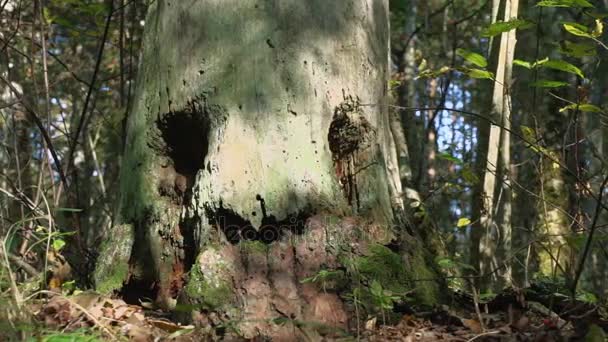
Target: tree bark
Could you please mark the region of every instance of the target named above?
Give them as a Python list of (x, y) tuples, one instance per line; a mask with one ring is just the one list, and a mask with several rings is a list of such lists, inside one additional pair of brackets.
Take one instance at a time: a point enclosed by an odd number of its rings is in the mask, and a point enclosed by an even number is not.
[[(260, 335), (278, 338), (300, 334), (316, 336), (319, 332), (296, 322), (318, 322), (345, 330), (352, 326), (357, 302), (345, 300), (355, 285), (352, 266), (380, 254), (391, 257), (392, 251), (380, 247), (408, 234), (393, 228), (394, 216), (391, 204), (399, 204), (401, 187), (387, 107), (388, 57), (388, 0), (343, 1), (264, 1), (242, 0), (171, 1), (156, 0), (148, 13), (137, 91), (128, 124), (128, 139), (121, 177), (120, 222), (104, 242), (95, 275), (96, 287), (106, 292), (122, 287), (124, 296), (153, 296), (158, 304), (168, 309), (182, 303), (194, 308), (189, 318), (201, 324), (235, 324), (240, 335), (250, 338)], [(382, 286), (416, 287), (417, 297), (427, 304), (437, 300), (439, 291), (437, 283), (414, 283), (411, 279), (436, 277), (427, 254), (412, 238), (404, 238), (401, 243), (412, 246), (393, 270), (384, 268), (382, 272), (396, 276)], [(316, 281), (323, 270), (346, 276), (346, 283), (335, 279)], [(277, 319), (288, 320), (287, 324), (277, 324)], [(406, 271), (408, 279), (396, 275)]]
[[(496, 122), (500, 122), (502, 126), (491, 125), (488, 138), (486, 163), (484, 171), (481, 215), (479, 221), (479, 227), (484, 231), (479, 231), (472, 235), (472, 248), (476, 250), (472, 255), (478, 256), (479, 268), (481, 274), (493, 273), (491, 286), (499, 288), (510, 281), (510, 266), (506, 265), (505, 272), (492, 272), (493, 270), (504, 266), (505, 255), (509, 252), (511, 241), (511, 208), (511, 197), (509, 176), (510, 156), (510, 144), (509, 133), (505, 130), (510, 130), (511, 112), (511, 105), (509, 89), (511, 81), (511, 73), (516, 41), (515, 30), (502, 33), (498, 55), (497, 69), (492, 104), (492, 112)], [(518, 0), (507, 0), (504, 12), (504, 22), (517, 17), (518, 5)], [(499, 203), (495, 195), (497, 179), (501, 174), (506, 176), (500, 186), (500, 193), (506, 197)], [(503, 166), (503, 171), (499, 172), (499, 159)], [(496, 12), (493, 8), (493, 18)], [(497, 217), (499, 212), (502, 217)]]

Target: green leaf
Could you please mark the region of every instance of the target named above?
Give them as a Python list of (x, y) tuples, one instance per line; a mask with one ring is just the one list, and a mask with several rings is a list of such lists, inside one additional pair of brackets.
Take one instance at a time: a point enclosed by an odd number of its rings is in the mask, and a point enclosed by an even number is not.
[(479, 295), (479, 299), (484, 302), (490, 301), (496, 297), (496, 294), (494, 293), (490, 290), (486, 291), (488, 292), (480, 293)]
[(595, 44), (589, 43), (576, 43), (568, 41), (563, 41), (560, 45), (559, 53), (572, 57), (579, 58), (589, 56), (595, 56), (597, 53)]
[(426, 69), (420, 72), (419, 73), (417, 77), (414, 79), (425, 78), (433, 78), (437, 77), (442, 74), (444, 74), (450, 71), (452, 69), (448, 66), (444, 66), (439, 69), (436, 70)]
[[(168, 336), (167, 337), (168, 340), (176, 339), (176, 338), (190, 333), (194, 331), (194, 326), (187, 326), (174, 332)], [(289, 319), (285, 317), (279, 317), (275, 319), (274, 323), (278, 325), (281, 325), (286, 323), (290, 320)], [(284, 323), (281, 324), (281, 318), (284, 318)]]
[(559, 112), (563, 112), (567, 110), (578, 110), (582, 112), (602, 113), (603, 111), (601, 108), (592, 104), (584, 103), (586, 104), (571, 104), (564, 107), (560, 108)]
[(573, 22), (566, 22), (562, 24), (565, 30), (570, 33), (574, 35), (583, 37), (592, 38), (593, 36), (590, 32), (591, 30), (587, 27), (581, 24), (580, 24)]
[(591, 34), (594, 38), (598, 38), (602, 35), (603, 31), (603, 23), (600, 19), (596, 19), (595, 21), (596, 25)]
[(468, 218), (459, 218), (457, 222), (457, 227), (460, 228), (465, 227), (471, 224), (471, 220)]
[(546, 58), (543, 58), (545, 59), (535, 61), (532, 65), (532, 68), (536, 68), (536, 67), (540, 66), (550, 60), (549, 59), (547, 56)]
[(528, 69), (532, 69), (532, 63), (525, 61), (517, 59), (515, 59), (514, 61), (513, 59), (513, 64), (517, 66), (523, 67)]
[(469, 51), (464, 49), (459, 48), (455, 51), (457, 55), (462, 57), (467, 61), (473, 64), (482, 68), (485, 68), (487, 65), (487, 60), (481, 55), (477, 53)]
[(544, 67), (562, 71), (578, 75), (582, 78), (585, 78), (584, 75), (580, 69), (574, 65), (569, 63), (562, 60), (549, 60), (537, 65)]
[(486, 28), (482, 30), (482, 37), (493, 37), (502, 33), (510, 31), (514, 29), (527, 29), (533, 27), (534, 23), (521, 19), (513, 19), (505, 22), (501, 21), (492, 24)]
[(448, 258), (442, 258), (438, 260), (436, 260), (436, 262), (438, 265), (440, 267), (444, 269), (448, 269), (456, 266), (456, 264), (452, 259)]
[(81, 212), (84, 210), (82, 209), (72, 208), (68, 208), (58, 207), (60, 208), (56, 208), (55, 211), (64, 212)]
[(576, 298), (580, 301), (588, 303), (596, 303), (598, 302), (598, 298), (592, 293), (584, 291), (581, 291), (581, 292), (577, 294)]
[(382, 296), (384, 291), (382, 286), (377, 280), (373, 280), (370, 286), (370, 291), (373, 295), (378, 297)]
[(603, 19), (608, 17), (608, 13), (592, 12), (588, 12), (585, 14), (587, 14), (591, 17), (597, 19)]
[(50, 12), (49, 8), (48, 7), (44, 7), (43, 10), (43, 17), (44, 21), (48, 24), (52, 24), (53, 22), (54, 17), (53, 16)]
[(467, 166), (465, 166), (462, 171), (462, 176), (466, 183), (471, 184), (471, 185), (478, 184), (480, 180), (479, 178), (472, 169), (471, 167)]
[(539, 1), (536, 5), (536, 6), (545, 7), (574, 7), (589, 8), (594, 7), (589, 1), (585, 0), (542, 0), (544, 1)]
[(493, 79), (494, 77), (493, 73), (489, 71), (485, 70), (472, 68), (473, 69), (467, 69), (466, 72), (469, 77), (477, 79)]
[(522, 125), (521, 127), (520, 125), (520, 129), (524, 138), (529, 142), (536, 140), (536, 134), (534, 129), (530, 127)]
[(60, 251), (66, 244), (66, 242), (64, 240), (60, 239), (54, 239), (52, 243), (52, 246), (55, 251)]
[(402, 82), (401, 80), (400, 80), (393, 79), (389, 80), (389, 89), (393, 89), (398, 87), (401, 86)]
[(439, 153), (438, 156), (440, 158), (460, 165), (460, 164), (464, 163), (461, 160), (447, 153)]
[(569, 84), (568, 82), (559, 81), (545, 80), (539, 80), (530, 84), (532, 87), (547, 88), (556, 88), (566, 86), (570, 85)]
[(585, 336), (584, 341), (587, 342), (604, 342), (606, 339), (606, 334), (603, 329), (599, 326), (595, 324), (591, 324), (586, 335)]

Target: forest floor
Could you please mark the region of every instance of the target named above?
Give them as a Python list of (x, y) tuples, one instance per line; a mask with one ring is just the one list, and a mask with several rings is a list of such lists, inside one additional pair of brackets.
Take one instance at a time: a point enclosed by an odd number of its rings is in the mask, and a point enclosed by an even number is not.
[[(524, 293), (510, 290), (499, 295), (486, 303), (476, 305), (472, 297), (463, 293), (454, 293), (453, 305), (438, 307), (428, 311), (411, 311), (407, 314), (398, 314), (394, 324), (382, 324), (382, 316), (371, 317), (362, 321), (350, 332), (338, 332), (325, 329), (325, 334), (308, 340), (339, 341), (525, 341), (588, 341), (593, 342), (606, 341), (605, 331), (608, 327), (608, 320), (605, 315), (606, 308), (586, 302), (572, 300), (564, 296), (527, 291), (527, 298)], [(197, 341), (216, 340), (237, 341), (244, 340), (224, 329), (180, 325), (170, 320), (170, 315), (161, 311), (152, 309), (149, 304), (131, 305), (120, 299), (105, 297), (89, 291), (69, 296), (47, 292), (44, 299), (32, 300), (22, 311), (31, 312), (28, 324), (23, 317), (19, 320), (15, 311), (12, 317), (0, 320), (0, 341), (11, 340), (46, 341), (50, 342), (67, 341), (113, 341), (117, 340), (140, 341)], [(292, 325), (297, 329), (306, 326), (301, 323)]]

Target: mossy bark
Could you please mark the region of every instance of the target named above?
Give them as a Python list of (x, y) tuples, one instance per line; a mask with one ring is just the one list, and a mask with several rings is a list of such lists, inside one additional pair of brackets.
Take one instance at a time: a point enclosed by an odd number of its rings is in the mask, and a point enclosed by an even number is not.
[[(257, 335), (290, 336), (296, 328), (308, 336), (316, 333), (296, 322), (311, 321), (346, 330), (353, 315), (342, 292), (349, 286), (326, 292), (318, 284), (301, 282), (323, 270), (342, 269), (341, 255), (365, 255), (369, 243), (389, 244), (401, 231), (393, 226), (393, 204), (401, 202), (395, 189), (400, 187), (385, 165), (396, 163), (386, 104), (388, 72), (388, 0), (305, 1), (295, 0), (157, 1), (150, 5), (136, 95), (128, 124), (128, 139), (121, 180), (120, 221), (133, 225), (128, 237), (134, 241), (130, 260), (129, 284), (154, 284), (157, 304), (170, 308), (183, 303), (196, 310), (191, 318), (199, 322), (235, 325), (239, 333), (249, 338)], [(434, 274), (421, 250), (413, 249), (402, 257), (411, 261), (414, 276)], [(439, 287), (426, 287), (425, 301), (432, 304), (438, 296)], [(290, 320), (289, 329), (275, 323), (278, 317)], [(96, 279), (98, 286), (107, 282), (102, 275)], [(411, 276), (403, 286), (414, 287)]]

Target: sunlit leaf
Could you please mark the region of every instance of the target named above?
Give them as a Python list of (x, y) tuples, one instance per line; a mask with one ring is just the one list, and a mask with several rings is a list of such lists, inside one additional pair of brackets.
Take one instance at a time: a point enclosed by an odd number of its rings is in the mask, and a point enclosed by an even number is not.
[(584, 103), (586, 104), (571, 104), (564, 107), (560, 108), (559, 112), (563, 112), (567, 110), (578, 110), (582, 112), (602, 113), (603, 111), (601, 108), (592, 104)]
[(545, 154), (546, 155), (550, 153), (543, 147), (536, 143), (537, 139), (535, 130), (533, 128), (526, 126), (523, 125), (519, 127), (522, 133), (522, 136), (526, 143), (529, 144), (528, 148), (537, 153)]
[(462, 164), (463, 162), (459, 159), (447, 153), (439, 153), (438, 156), (439, 158), (456, 163), (457, 164)]
[(468, 218), (459, 218), (457, 222), (457, 227), (460, 228), (465, 227), (471, 224), (471, 220)]
[(43, 10), (43, 17), (44, 21), (48, 24), (52, 24), (54, 19), (54, 18), (50, 11), (48, 7), (44, 7)]
[(55, 251), (60, 251), (66, 244), (66, 242), (64, 240), (60, 239), (54, 239), (52, 245), (52, 246)]
[(521, 127), (520, 125), (520, 129), (524, 138), (528, 141), (534, 141), (536, 138), (535, 130), (533, 128), (526, 126), (522, 125)]
[(420, 72), (416, 78), (416, 79), (423, 78), (434, 78), (439, 76), (450, 71), (452, 69), (448, 66), (444, 66), (439, 69), (435, 70), (427, 69)]
[(422, 60), (418, 67), (418, 70), (424, 71), (425, 70), (428, 68), (428, 63), (426, 59), (422, 59)]
[(519, 66), (529, 69), (533, 68), (532, 67), (532, 63), (525, 61), (517, 59), (515, 59), (514, 61), (513, 59), (513, 64), (517, 66)]
[(542, 0), (537, 3), (536, 6), (547, 7), (576, 7), (587, 8), (594, 7), (589, 1), (585, 0)]
[(487, 60), (481, 55), (477, 53), (466, 50), (460, 48), (455, 51), (457, 55), (462, 57), (467, 61), (473, 64), (482, 68), (485, 68), (487, 65)]
[(592, 293), (584, 291), (581, 291), (581, 292), (577, 294), (576, 299), (583, 302), (590, 303), (596, 303), (598, 302), (598, 298)]
[(591, 33), (591, 34), (593, 37), (598, 38), (602, 35), (603, 31), (603, 23), (600, 19), (596, 19), (595, 21), (596, 25)]
[(550, 58), (546, 57), (543, 59), (535, 61), (532, 65), (532, 68), (536, 68), (536, 67), (540, 66), (550, 60), (548, 59)]
[(587, 27), (581, 24), (572, 22), (566, 22), (562, 24), (565, 30), (570, 33), (574, 35), (583, 37), (592, 38), (593, 36), (590, 32), (591, 30)]
[(531, 84), (532, 87), (547, 88), (556, 88), (566, 86), (570, 85), (568, 84), (570, 83), (561, 81), (543, 80), (539, 80), (532, 83)]
[(469, 77), (479, 79), (493, 79), (494, 77), (493, 73), (489, 71), (485, 70), (472, 68), (473, 69), (468, 69), (467, 68), (466, 73)]
[(393, 79), (389, 80), (389, 89), (393, 89), (398, 87), (401, 86), (402, 82), (401, 80), (400, 80)]
[(565, 61), (561, 60), (548, 60), (538, 65), (540, 66), (570, 73), (575, 74), (581, 77), (582, 78), (584, 78), (584, 75), (580, 69), (574, 65)]
[(492, 24), (486, 28), (482, 30), (482, 37), (492, 37), (500, 34), (504, 32), (507, 32), (514, 29), (527, 29), (533, 27), (534, 23), (521, 19), (513, 19), (505, 22), (499, 21)]
[(438, 266), (444, 269), (447, 269), (452, 268), (456, 266), (456, 264), (452, 259), (448, 258), (439, 258), (436, 262)]

